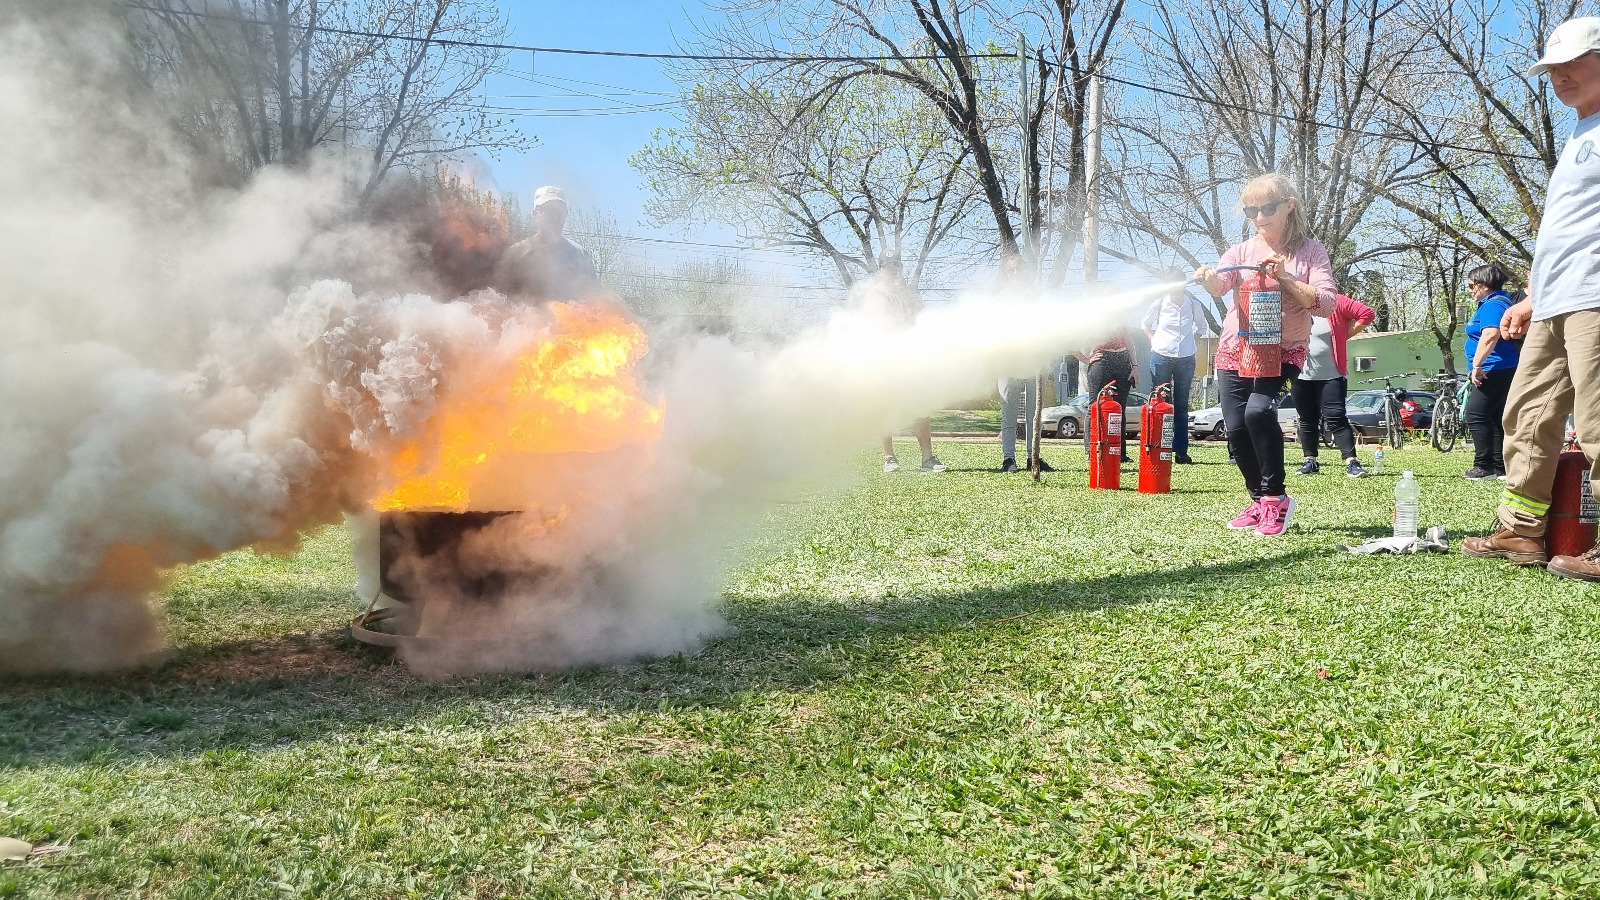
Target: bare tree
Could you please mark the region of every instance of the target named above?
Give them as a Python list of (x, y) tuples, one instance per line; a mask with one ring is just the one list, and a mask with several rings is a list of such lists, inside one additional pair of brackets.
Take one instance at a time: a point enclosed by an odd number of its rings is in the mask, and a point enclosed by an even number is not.
[(1435, 67), (1429, 91), (1384, 95), (1399, 128), (1415, 146), (1419, 162), (1402, 176), (1370, 183), (1391, 203), (1480, 260), (1498, 260), (1511, 269), (1525, 269), (1531, 261), (1548, 178), (1555, 165), (1564, 136), (1561, 126), (1570, 114), (1554, 98), (1546, 81), (1523, 74), (1554, 26), (1578, 13), (1581, 3), (1566, 0), (1413, 0), (1403, 10), (1408, 27), (1420, 35)]
[[(826, 59), (726, 66), (753, 84), (799, 69), (810, 89), (798, 98), (800, 104), (824, 104), (858, 78), (875, 78), (902, 86), (934, 110), (950, 134), (965, 149), (967, 166), (993, 227), (990, 243), (1008, 256), (1021, 252), (1023, 215), (1035, 232), (1030, 243), (1061, 262), (1047, 269), (1058, 282), (1077, 240), (1082, 211), (1087, 75), (1105, 64), (1125, 8), (1125, 0), (1002, 3), (995, 0), (734, 0), (721, 5), (727, 23), (708, 36), (708, 48), (737, 54), (785, 57), (800, 49)], [(1017, 46), (1031, 32), (1039, 50), (1029, 57), (1033, 87), (1026, 101), (1019, 101)], [(1023, 164), (1030, 170), (1030, 191), (1021, 191)]]
[[(1150, 267), (1180, 261), (1189, 267), (1210, 260), (1247, 234), (1247, 224), (1234, 212), (1237, 193), (1248, 178), (1273, 171), (1285, 172), (1298, 187), (1313, 234), (1326, 244), (1341, 276), (1365, 258), (1365, 225), (1381, 200), (1377, 188), (1414, 163), (1413, 149), (1392, 126), (1393, 112), (1385, 97), (1408, 96), (1421, 63), (1419, 40), (1390, 0), (1299, 0), (1285, 5), (1248, 0), (1209, 0), (1156, 6), (1152, 23), (1141, 32), (1147, 78), (1124, 83), (1125, 107), (1113, 130), (1119, 176), (1108, 181), (1116, 202), (1109, 205), (1108, 217), (1128, 243), (1142, 251), (1130, 261)], [(1159, 92), (1142, 90), (1141, 85), (1170, 85)]]
[(397, 167), (423, 171), (440, 157), (527, 147), (530, 141), (478, 97), (485, 78), (502, 66), (504, 51), (460, 44), (504, 42), (508, 24), (490, 0), (373, 0), (357, 3), (322, 0), (228, 0), (211, 4), (195, 0), (153, 0), (128, 15), (147, 57), (151, 78), (171, 84), (189, 103), (184, 123), (197, 142), (220, 146), (238, 176), (270, 164), (302, 165), (315, 149), (339, 141), (358, 154), (365, 170), (360, 197), (369, 200), (385, 177)]
[(888, 80), (861, 78), (837, 87), (823, 102), (805, 102), (810, 85), (770, 78), (757, 87), (737, 78), (699, 84), (692, 94), (684, 127), (663, 132), (632, 161), (648, 178), (655, 195), (646, 209), (659, 221), (700, 218), (735, 223), (752, 238), (809, 251), (827, 261), (845, 286), (874, 271), (890, 255), (901, 260), (912, 283), (919, 282), (936, 249), (961, 226), (980, 198), (965, 167), (969, 150), (949, 137), (931, 111)]

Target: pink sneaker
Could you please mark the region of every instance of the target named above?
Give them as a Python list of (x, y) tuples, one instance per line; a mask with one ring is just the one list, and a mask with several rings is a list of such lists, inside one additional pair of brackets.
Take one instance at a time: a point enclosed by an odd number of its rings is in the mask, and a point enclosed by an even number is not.
[(1262, 500), (1254, 500), (1251, 504), (1229, 522), (1227, 524), (1228, 529), (1239, 530), (1255, 529), (1259, 524), (1261, 519)]
[(1254, 531), (1258, 537), (1275, 537), (1283, 535), (1290, 525), (1296, 502), (1292, 497), (1286, 496), (1279, 498), (1261, 500), (1261, 520)]

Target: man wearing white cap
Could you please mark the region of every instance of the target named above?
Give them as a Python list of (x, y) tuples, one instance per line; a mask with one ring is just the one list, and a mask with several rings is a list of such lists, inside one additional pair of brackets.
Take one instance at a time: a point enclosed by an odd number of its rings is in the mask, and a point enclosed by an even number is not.
[(1579, 118), (1550, 177), (1526, 299), (1512, 306), (1502, 318), (1501, 333), (1511, 339), (1525, 338), (1504, 414), (1506, 482), (1498, 510), (1499, 528), (1488, 538), (1467, 538), (1463, 548), (1468, 555), (1502, 558), (1519, 565), (1545, 565), (1554, 575), (1600, 582), (1600, 545), (1578, 556), (1547, 557), (1545, 529), (1568, 413), (1573, 415), (1578, 436), (1591, 465), (1591, 481), (1600, 485), (1600, 17), (1582, 17), (1560, 24), (1550, 36), (1544, 56), (1529, 71), (1529, 77), (1547, 76), (1558, 100), (1576, 110)]
[(544, 301), (568, 301), (581, 299), (593, 292), (598, 280), (595, 269), (586, 250), (564, 236), (562, 232), (569, 211), (561, 189), (553, 186), (542, 186), (535, 191), (533, 208), (534, 234), (506, 249), (495, 269), (492, 286), (511, 298)]

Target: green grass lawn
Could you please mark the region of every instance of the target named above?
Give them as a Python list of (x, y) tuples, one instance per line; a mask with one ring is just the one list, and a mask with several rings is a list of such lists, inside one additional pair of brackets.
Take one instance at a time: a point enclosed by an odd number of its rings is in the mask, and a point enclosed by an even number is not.
[(941, 442), (946, 475), (879, 475), (877, 453), (862, 449), (859, 486), (780, 510), (725, 585), (729, 631), (699, 653), (623, 668), (426, 683), (341, 632), (354, 610), (343, 530), (321, 532), (292, 560), (237, 554), (178, 573), (164, 600), (174, 652), (159, 669), (125, 676), (0, 684), (0, 832), (67, 850), (0, 871), (0, 897), (660, 897), (1600, 896), (1600, 591), (1533, 571), (1459, 557), (1349, 557), (1333, 546), (1386, 532), (1396, 470), (1411, 466), (1424, 481), (1423, 522), (1479, 531), (1501, 486), (1458, 479), (1469, 457), (1415, 449), (1393, 455), (1389, 477), (1296, 479), (1298, 526), (1281, 541), (1228, 532), (1220, 524), (1242, 504), (1239, 478), (1215, 446), (1199, 449), (1169, 497), (1086, 491), (1081, 451), (1053, 442), (1045, 456), (1063, 470), (1040, 484), (990, 471), (998, 452), (987, 443)]

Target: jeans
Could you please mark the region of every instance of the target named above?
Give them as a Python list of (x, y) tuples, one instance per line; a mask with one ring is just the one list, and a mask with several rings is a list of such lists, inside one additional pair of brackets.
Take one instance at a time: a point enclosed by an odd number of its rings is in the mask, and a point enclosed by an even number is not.
[(1566, 416), (1573, 413), (1578, 439), (1591, 465), (1591, 481), (1600, 481), (1600, 308), (1563, 314), (1530, 324), (1507, 400), (1503, 424), (1506, 435), (1503, 448), (1507, 480), (1498, 511), (1500, 523), (1522, 537), (1543, 537), (1559, 457), (1564, 443)]
[(1189, 402), (1195, 367), (1195, 356), (1173, 358), (1151, 353), (1151, 389), (1165, 383), (1172, 383), (1172, 403), (1175, 409), (1174, 450), (1175, 455), (1183, 456), (1187, 455), (1189, 439), (1188, 422)]
[(1022, 378), (1002, 378), (998, 386), (1002, 401), (1001, 438), (1003, 459), (1016, 460), (1016, 423), (1019, 416), (1025, 418), (1025, 445), (1031, 452), (1034, 442), (1034, 408), (1037, 398), (1035, 377)]
[(1298, 416), (1298, 438), (1305, 459), (1316, 459), (1319, 454), (1322, 421), (1326, 420), (1331, 436), (1343, 459), (1348, 460), (1356, 457), (1353, 431), (1346, 414), (1347, 378), (1311, 381), (1296, 379), (1291, 389)]
[(1511, 386), (1516, 372), (1515, 368), (1491, 370), (1485, 373), (1484, 385), (1472, 385), (1465, 411), (1467, 426), (1474, 442), (1474, 467), (1498, 475), (1506, 472), (1503, 450), (1505, 435), (1503, 419)]
[[(1086, 376), (1086, 387), (1092, 404), (1102, 390), (1113, 381), (1117, 382), (1113, 395), (1123, 408), (1124, 431), (1119, 440), (1122, 461), (1128, 460), (1125, 437), (1127, 424), (1127, 403), (1132, 372), (1132, 357), (1128, 351), (1104, 351), (1100, 358), (1089, 365)], [(1088, 428), (1085, 432), (1086, 448), (1088, 439)]]
[(1283, 394), (1285, 382), (1297, 378), (1299, 371), (1297, 367), (1285, 364), (1279, 376), (1268, 378), (1242, 378), (1236, 370), (1218, 369), (1221, 404), (1230, 448), (1252, 499), (1283, 496), (1285, 492), (1284, 440), (1277, 416), (1277, 405)]

